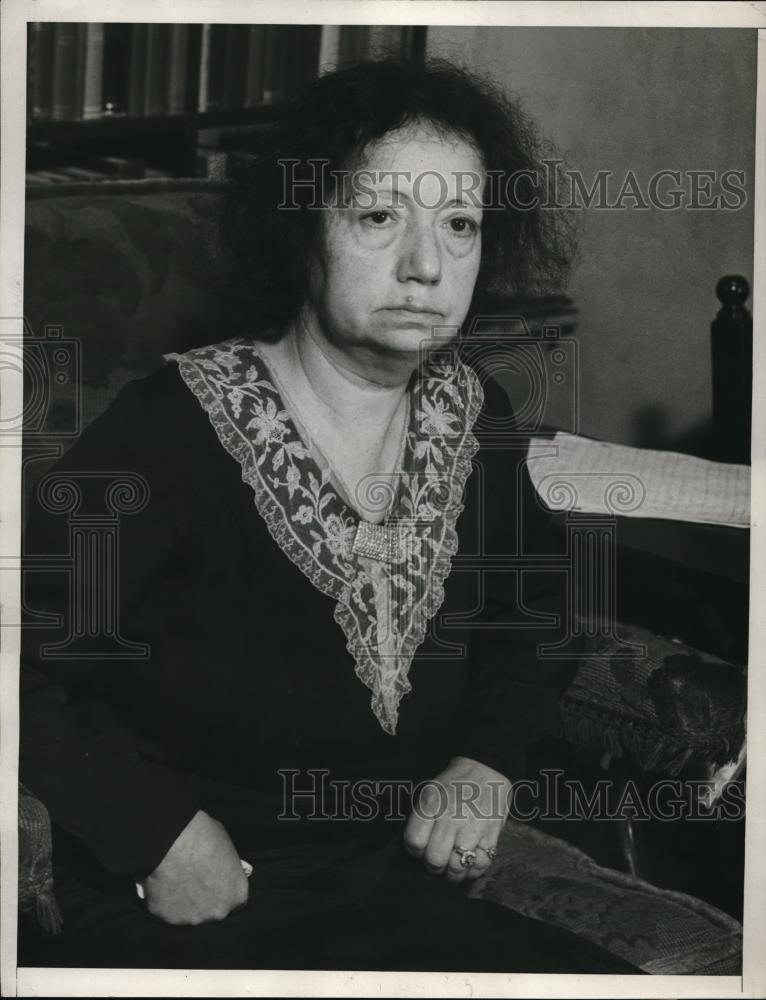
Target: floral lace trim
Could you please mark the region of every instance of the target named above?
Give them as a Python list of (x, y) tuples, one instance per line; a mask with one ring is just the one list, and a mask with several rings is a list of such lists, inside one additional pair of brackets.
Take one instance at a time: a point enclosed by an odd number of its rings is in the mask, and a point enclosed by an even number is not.
[[(478, 445), (472, 429), (483, 404), (483, 391), (474, 371), (456, 359), (424, 367), (414, 385), (410, 421), (399, 484), (384, 524), (398, 539), (388, 559), (366, 556), (364, 546), (355, 545), (361, 520), (344, 502), (329, 480), (329, 470), (321, 470), (306, 447), (255, 345), (240, 338), (166, 357), (177, 362), (184, 381), (206, 411), (223, 447), (239, 463), (243, 480), (253, 489), (256, 508), (278, 546), (320, 591), (337, 601), (333, 616), (343, 630), (359, 678), (372, 692), (371, 707), (384, 732), (395, 734), (401, 698), (411, 690), (408, 674), (415, 652), (424, 639), (428, 624), (444, 601), (444, 588), (458, 544), (456, 522), (463, 508), (464, 489)], [(390, 479), (375, 478), (365, 485), (368, 496), (391, 491)]]

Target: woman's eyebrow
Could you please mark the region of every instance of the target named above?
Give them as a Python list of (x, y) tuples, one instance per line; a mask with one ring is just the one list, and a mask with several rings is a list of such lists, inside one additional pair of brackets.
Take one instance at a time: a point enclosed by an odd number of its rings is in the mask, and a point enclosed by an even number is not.
[(479, 201), (473, 201), (464, 197), (458, 197), (460, 198), (455, 198), (448, 202), (444, 207), (450, 208), (454, 207), (463, 208), (473, 207), (474, 208), (481, 208), (483, 204)]
[[(370, 186), (366, 188), (360, 185), (353, 192), (354, 201), (361, 197), (372, 194), (376, 196), (391, 197), (396, 204), (399, 199), (410, 204), (419, 201), (415, 193), (402, 190), (398, 185), (381, 185), (380, 181), (376, 182), (370, 179)], [(483, 203), (478, 197), (472, 198), (473, 191), (468, 192), (468, 197), (464, 194), (448, 200), (441, 204), (430, 204), (429, 207), (442, 211), (446, 209), (457, 208), (466, 208), (483, 209)]]

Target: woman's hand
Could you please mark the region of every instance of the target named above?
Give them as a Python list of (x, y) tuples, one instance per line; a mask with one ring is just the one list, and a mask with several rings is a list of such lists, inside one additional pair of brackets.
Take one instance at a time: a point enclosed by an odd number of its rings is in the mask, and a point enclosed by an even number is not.
[(248, 898), (248, 881), (241, 864), (238, 853), (227, 832), (222, 824), (200, 809), (180, 834), (158, 867), (142, 882), (148, 912), (168, 924), (191, 925), (222, 920), (234, 910), (244, 905)]
[[(422, 859), (428, 871), (434, 874), (445, 874), (449, 881), (475, 880), (485, 872), (491, 862), (490, 854), (494, 849), (506, 820), (511, 784), (504, 775), (469, 758), (457, 757), (451, 760), (447, 768), (425, 787), (405, 827), (404, 838), (405, 847), (411, 855)], [(463, 867), (457, 847), (474, 852), (476, 859), (472, 865)]]

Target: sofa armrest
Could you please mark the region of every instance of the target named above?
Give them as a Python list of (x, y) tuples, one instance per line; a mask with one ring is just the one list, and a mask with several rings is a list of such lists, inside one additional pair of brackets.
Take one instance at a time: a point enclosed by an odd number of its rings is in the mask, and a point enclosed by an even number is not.
[(613, 636), (590, 636), (578, 673), (560, 701), (559, 708), (562, 735), (575, 746), (615, 757), (625, 757), (645, 771), (660, 771), (677, 776), (690, 762), (711, 769), (736, 760), (742, 753), (745, 736), (746, 669), (700, 652), (677, 641), (620, 623), (617, 630), (620, 640)]
[(55, 899), (52, 866), (52, 840), (50, 819), (46, 808), (23, 784), (19, 783), (18, 811), (19, 853), (18, 904), (21, 914), (33, 920), (45, 931), (51, 934), (61, 933), (63, 926), (62, 917)]

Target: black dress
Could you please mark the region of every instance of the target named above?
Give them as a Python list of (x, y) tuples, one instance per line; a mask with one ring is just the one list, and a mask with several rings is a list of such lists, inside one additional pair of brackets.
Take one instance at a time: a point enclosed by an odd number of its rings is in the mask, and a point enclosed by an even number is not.
[[(539, 658), (536, 647), (563, 635), (566, 580), (560, 569), (542, 570), (539, 557), (554, 552), (546, 518), (525, 470), (523, 445), (513, 433), (499, 440), (497, 426), (509, 427), (506, 394), (490, 379), (455, 380), (455, 368), (432, 373), (430, 387), (447, 385), (457, 414), (483, 397), (468, 426), (455, 424), (422, 377), (414, 380), (408, 457), (448, 468), (446, 499), (432, 507), (433, 525), (446, 527), (433, 559), (418, 564), (431, 582), (416, 594), (402, 576), (388, 576), (392, 598), (395, 656), (374, 658), (360, 638), (374, 604), (353, 568), (378, 566), (350, 551), (358, 519), (303, 450), (266, 365), (240, 340), (191, 353), (123, 389), (107, 413), (90, 426), (38, 491), (27, 526), (25, 604), (36, 617), (49, 612), (61, 618), (30, 621), (23, 634), (21, 780), (45, 803), (53, 819), (56, 890), (67, 928), (65, 962), (84, 966), (404, 969), (632, 972), (637, 970), (578, 939), (489, 903), (468, 900), (463, 890), (430, 876), (401, 850), (401, 833), (417, 783), (433, 778), (456, 754), (476, 759), (515, 779), (525, 775), (528, 745), (556, 729), (556, 702), (576, 666), (571, 660)], [(218, 924), (171, 928), (145, 915), (133, 883), (153, 870), (200, 807), (223, 822), (243, 858), (255, 865), (248, 906)], [(96, 584), (119, 611), (109, 644), (72, 626), (72, 577), (64, 565), (73, 545), (72, 524), (104, 515), (107, 484), (123, 476), (146, 492), (120, 520), (117, 571)], [(498, 556), (538, 558), (528, 572), (496, 571)], [(260, 419), (247, 421), (235, 375), (253, 394)], [(66, 517), (54, 498), (68, 482), (79, 498)], [(331, 544), (310, 520), (321, 508)], [(301, 469), (302, 481), (284, 475), (286, 461)], [(417, 448), (425, 427), (432, 449)], [(410, 605), (426, 609), (415, 622)], [(372, 635), (384, 634), (372, 614)], [(351, 620), (352, 588), (359, 613)]]

